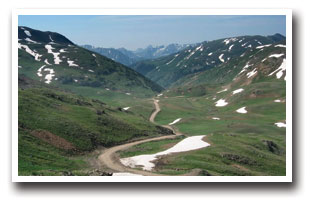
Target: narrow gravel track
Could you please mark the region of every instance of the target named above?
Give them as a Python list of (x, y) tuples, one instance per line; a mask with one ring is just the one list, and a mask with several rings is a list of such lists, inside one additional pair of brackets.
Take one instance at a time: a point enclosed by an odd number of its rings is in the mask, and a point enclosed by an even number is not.
[[(124, 144), (116, 146), (106, 149), (100, 154), (98, 158), (102, 166), (108, 168), (114, 172), (126, 172), (143, 175), (146, 176), (165, 176), (146, 171), (134, 169), (125, 166), (120, 163), (119, 159), (116, 154), (116, 152), (127, 149), (135, 145), (136, 145), (147, 142), (161, 140), (168, 139), (172, 139), (180, 135), (182, 135), (182, 133), (176, 132), (174, 128), (168, 125), (161, 125), (164, 127), (170, 129), (174, 131), (175, 135), (171, 135), (152, 138), (137, 141)], [(150, 119), (149, 117), (150, 122), (155, 123), (154, 120), (156, 116), (160, 111), (160, 106), (159, 108), (158, 100), (153, 99), (153, 100), (155, 107), (155, 111), (151, 114)]]

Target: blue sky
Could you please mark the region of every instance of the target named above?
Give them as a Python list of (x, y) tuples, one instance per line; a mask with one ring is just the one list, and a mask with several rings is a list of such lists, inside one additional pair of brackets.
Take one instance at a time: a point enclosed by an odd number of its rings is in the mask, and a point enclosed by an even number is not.
[(100, 47), (112, 47), (117, 48), (124, 47), (132, 50), (149, 45), (166, 45), (172, 43), (187, 44), (217, 39), (234, 36), (247, 35), (271, 35), (277, 33), (285, 35), (285, 16), (280, 16), (236, 15), (232, 16), (226, 15), (222, 16), (212, 15), (192, 15), (188, 16), (182, 15), (140, 15), (124, 16), (118, 15), (94, 15), (90, 16), (86, 15), (23, 15), (19, 17), (19, 25), (41, 30), (44, 31), (53, 31), (64, 35), (76, 44), (88, 44)]

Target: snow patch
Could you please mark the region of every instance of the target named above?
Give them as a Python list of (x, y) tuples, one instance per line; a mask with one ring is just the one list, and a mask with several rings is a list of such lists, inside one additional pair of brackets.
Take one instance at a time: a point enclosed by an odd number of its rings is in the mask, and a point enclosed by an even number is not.
[(220, 118), (216, 117), (212, 117), (213, 120), (220, 120)]
[(256, 68), (254, 68), (251, 72), (247, 73), (248, 78), (249, 78), (255, 75), (257, 72)]
[(131, 95), (131, 93), (124, 93), (127, 95)]
[(257, 46), (256, 49), (262, 49), (262, 48), (271, 46), (273, 44), (269, 44), (265, 45)]
[(70, 61), (68, 58), (67, 62), (69, 66), (73, 66), (74, 68), (74, 66), (78, 67), (78, 65), (73, 63), (75, 62), (74, 61)]
[(275, 46), (275, 47), (279, 47), (286, 48), (286, 45), (280, 44), (276, 45)]
[(279, 103), (285, 102), (285, 100), (276, 99), (275, 101), (274, 99), (274, 102)]
[(245, 43), (240, 46), (244, 47), (248, 42)]
[(172, 125), (180, 121), (182, 118), (179, 118), (175, 120), (172, 122), (168, 124), (171, 125)]
[(40, 67), (37, 71), (37, 75), (40, 77), (42, 77), (41, 70), (42, 72), (42, 69), (47, 65), (44, 65)]
[(236, 38), (228, 38), (230, 39), (226, 39), (222, 42), (226, 44), (224, 45), (228, 45), (230, 42), (233, 42), (239, 39)]
[(216, 105), (214, 106), (218, 107), (222, 107), (227, 105), (229, 103), (225, 101), (227, 100), (221, 99), (219, 99), (216, 103)]
[(284, 58), (283, 61), (279, 68), (274, 71), (267, 76), (272, 76), (274, 73), (278, 71), (278, 73), (276, 73), (277, 80), (278, 79), (280, 79), (281, 78), (283, 74), (286, 69), (286, 61)]
[(174, 61), (179, 54), (176, 54), (172, 60), (166, 63), (166, 65), (168, 65)]
[(274, 58), (278, 58), (284, 55), (285, 54), (273, 54), (269, 56), (269, 58), (276, 57)]
[[(186, 57), (184, 58), (187, 60), (194, 54), (195, 54), (198, 49), (196, 48), (193, 52), (189, 52), (191, 53)], [(199, 48), (199, 47), (198, 46), (198, 48)]]
[(259, 41), (255, 39), (255, 40), (258, 44), (262, 45), (263, 44)]
[(278, 127), (286, 127), (286, 123), (280, 122), (278, 122), (274, 124)]
[(88, 71), (93, 73), (94, 71), (89, 69)]
[(97, 56), (93, 53), (92, 56), (95, 57)]
[(231, 50), (234, 45), (233, 43), (229, 48), (228, 50), (231, 51)]
[(54, 73), (56, 72), (54, 70), (49, 68), (45, 68), (44, 71), (49, 71), (49, 75), (48, 73), (45, 77), (45, 81), (46, 79), (45, 83), (50, 84), (52, 80), (52, 78), (56, 75)]
[(263, 62), (267, 60), (267, 58), (265, 58), (260, 62)]
[(57, 64), (58, 64), (62, 61), (59, 57), (59, 55), (60, 53), (53, 52), (52, 49), (56, 49), (54, 48), (50, 45), (45, 45), (46, 50), (47, 48), (48, 53), (53, 54), (54, 58), (54, 63)]
[(51, 65), (48, 61), (48, 59), (45, 59), (44, 61), (47, 65)]
[(112, 176), (144, 176), (142, 175), (136, 174), (124, 172), (120, 172), (118, 173), (113, 173)]
[(222, 62), (226, 62), (225, 61), (223, 58), (224, 54), (222, 54), (219, 56), (219, 60)]
[(130, 109), (130, 107), (126, 107), (122, 109), (125, 110), (125, 111), (129, 109)]
[(25, 51), (34, 57), (36, 61), (40, 61), (40, 57), (43, 56), (31, 50), (27, 45), (23, 45), (20, 43), (18, 43), (18, 47), (19, 49), (23, 49), (23, 47)]
[(156, 95), (159, 97), (163, 95), (162, 93), (160, 94)]
[(233, 95), (241, 92), (245, 90), (241, 88), (236, 90), (235, 90), (231, 93), (233, 93)]
[(218, 93), (221, 93), (227, 91), (229, 89), (225, 88), (227, 89), (224, 89), (220, 91), (216, 92)]
[(178, 143), (174, 146), (169, 149), (166, 150), (155, 154), (144, 155), (140, 155), (127, 158), (123, 158), (119, 160), (123, 165), (128, 166), (132, 168), (134, 168), (138, 166), (142, 166), (143, 170), (146, 170), (151, 171), (155, 165), (155, 164), (151, 162), (155, 160), (160, 156), (167, 155), (172, 153), (185, 152), (199, 149), (210, 146), (210, 144), (202, 140), (205, 136), (206, 135), (202, 135), (200, 136), (196, 136), (188, 137)]
[(24, 32), (27, 36), (31, 37), (32, 36), (30, 32), (28, 30), (24, 30)]
[(41, 44), (37, 42), (30, 39), (31, 38), (26, 38), (25, 40), (32, 43), (37, 44)]
[(199, 49), (199, 51), (203, 51), (203, 45), (202, 44), (194, 50), (198, 51)]
[(245, 108), (247, 107), (241, 107), (243, 108), (238, 108), (240, 109), (236, 110), (236, 112), (244, 114), (248, 112), (247, 111)]
[(249, 62), (247, 62), (245, 66), (243, 68), (238, 74), (238, 75), (242, 73), (247, 70), (247, 68), (253, 65), (254, 64), (249, 64)]

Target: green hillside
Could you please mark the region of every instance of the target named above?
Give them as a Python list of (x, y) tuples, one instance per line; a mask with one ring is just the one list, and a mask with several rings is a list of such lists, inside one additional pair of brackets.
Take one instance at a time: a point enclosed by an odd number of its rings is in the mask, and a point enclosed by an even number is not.
[(101, 101), (87, 98), (70, 93), (61, 90), (30, 79), (20, 75), (19, 82), (19, 101), (18, 112), (19, 116), (18, 120), (19, 130), (19, 175), (40, 174), (58, 174), (63, 171), (76, 170), (87, 167), (87, 163), (80, 159), (73, 159), (79, 156), (94, 150), (99, 147), (109, 147), (129, 141), (165, 134), (172, 133), (170, 131), (156, 126), (139, 114), (119, 108), (110, 107), (105, 103)]
[[(178, 175), (187, 174), (191, 175), (240, 176), (255, 176), (286, 175), (286, 169), (286, 47), (283, 42), (257, 47), (247, 51), (243, 56), (237, 56), (210, 69), (186, 75), (171, 83), (170, 87), (158, 96), (161, 111), (155, 118), (156, 123), (166, 125), (181, 117), (179, 122), (173, 125), (178, 130), (187, 136), (206, 135), (205, 139), (211, 146), (199, 150), (168, 155), (155, 161), (156, 166), (152, 172), (169, 175)], [(131, 156), (158, 152), (167, 148), (171, 141), (161, 141), (138, 145), (120, 154), (124, 156)]]

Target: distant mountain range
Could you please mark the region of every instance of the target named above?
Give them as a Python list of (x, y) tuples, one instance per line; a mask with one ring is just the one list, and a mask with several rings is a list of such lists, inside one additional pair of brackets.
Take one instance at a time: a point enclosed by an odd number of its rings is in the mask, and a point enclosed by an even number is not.
[(124, 48), (110, 48), (96, 47), (89, 45), (81, 45), (81, 47), (85, 48), (92, 51), (96, 52), (113, 60), (128, 66), (140, 61), (148, 59), (154, 59), (172, 54), (182, 50), (186, 48), (194, 46), (194, 44), (182, 44), (184, 45), (176, 44), (170, 44), (166, 46), (164, 45), (154, 47), (150, 45), (145, 48), (138, 48), (138, 49), (134, 51), (128, 50)]

